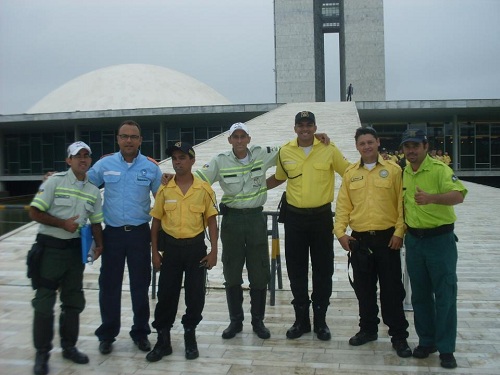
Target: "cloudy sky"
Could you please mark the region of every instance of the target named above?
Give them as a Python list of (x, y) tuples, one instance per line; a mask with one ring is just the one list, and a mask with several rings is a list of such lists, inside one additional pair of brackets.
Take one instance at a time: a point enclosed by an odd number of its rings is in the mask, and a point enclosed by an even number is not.
[[(46, 95), (68, 81), (93, 70), (117, 64), (136, 63), (159, 65), (185, 73), (209, 85), (234, 103), (261, 103), (274, 102), (274, 57), (273, 0), (0, 0), (0, 114), (23, 113)], [(384, 0), (386, 72), (386, 100), (426, 99), (500, 98), (500, 0)], [(327, 33), (325, 45), (327, 70), (327, 101), (339, 101), (338, 35)]]

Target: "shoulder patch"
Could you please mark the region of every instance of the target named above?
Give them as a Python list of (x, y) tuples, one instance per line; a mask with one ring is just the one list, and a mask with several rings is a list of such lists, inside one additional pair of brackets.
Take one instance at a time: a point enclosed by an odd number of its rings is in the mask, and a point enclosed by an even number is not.
[(458, 177), (456, 175), (452, 175), (451, 178), (453, 182), (457, 182), (458, 181)]
[(158, 165), (158, 162), (154, 159), (148, 156), (147, 159), (157, 165)]

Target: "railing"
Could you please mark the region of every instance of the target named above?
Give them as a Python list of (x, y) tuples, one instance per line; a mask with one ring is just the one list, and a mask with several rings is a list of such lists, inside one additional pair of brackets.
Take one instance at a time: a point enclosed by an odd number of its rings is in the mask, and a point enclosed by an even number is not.
[(29, 217), (29, 206), (22, 203), (12, 204), (13, 200), (8, 200), (0, 199), (0, 237), (12, 231), (17, 229), (31, 221)]
[(271, 278), (269, 283), (270, 301), (270, 305), (274, 307), (275, 303), (276, 279), (277, 277), (278, 289), (283, 289), (281, 265), (280, 246), (278, 224), (277, 220), (279, 213), (278, 211), (264, 211), (266, 218), (271, 215), (272, 221), (272, 225), (271, 230), (268, 230), (267, 234), (271, 236), (272, 240), (271, 241), (272, 246), (271, 251)]

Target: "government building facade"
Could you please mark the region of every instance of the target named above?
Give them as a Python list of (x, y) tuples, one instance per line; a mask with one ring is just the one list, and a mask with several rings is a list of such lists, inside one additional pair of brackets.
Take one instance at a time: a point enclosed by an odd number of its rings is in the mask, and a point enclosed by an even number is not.
[[(233, 104), (210, 87), (186, 75), (164, 67), (138, 64), (126, 64), (103, 68), (76, 78), (52, 92), (23, 114), (0, 115), (0, 195), (33, 194), (45, 172), (66, 170), (65, 148), (75, 140), (82, 140), (92, 147), (94, 162), (103, 155), (117, 151), (116, 130), (121, 121), (132, 119), (141, 124), (143, 139), (141, 152), (159, 161), (165, 159), (165, 150), (170, 142), (186, 141), (196, 145), (227, 131), (232, 123), (249, 121), (274, 110), (287, 103), (325, 102), (324, 33), (338, 33), (340, 43), (340, 97), (346, 101), (346, 88), (351, 82), (356, 89), (353, 98), (361, 124), (375, 127), (381, 137), (382, 146), (391, 151), (398, 150), (401, 133), (408, 128), (419, 128), (427, 132), (431, 149), (441, 150), (451, 156), (453, 167), (458, 176), (476, 178), (500, 177), (500, 99), (426, 100), (385, 101), (385, 75), (383, 1), (344, 0), (334, 1), (301, 0), (297, 1), (275, 0), (275, 56), (276, 102), (260, 104)], [(298, 48), (312, 59), (296, 59)]]

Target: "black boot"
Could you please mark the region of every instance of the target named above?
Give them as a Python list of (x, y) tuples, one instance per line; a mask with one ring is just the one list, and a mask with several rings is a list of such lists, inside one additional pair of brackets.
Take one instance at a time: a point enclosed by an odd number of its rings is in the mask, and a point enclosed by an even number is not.
[(52, 341), (54, 333), (53, 331), (54, 319), (53, 315), (51, 316), (46, 316), (35, 311), (33, 325), (33, 335), (34, 345), (37, 351), (35, 359), (34, 372), (35, 375), (45, 375), (49, 373), (48, 364), (50, 356), (50, 351), (52, 348)]
[(158, 338), (157, 342), (152, 351), (148, 353), (146, 357), (147, 361), (151, 362), (155, 362), (161, 360), (165, 356), (172, 354), (171, 340), (170, 335), (170, 330), (165, 329), (161, 330), (158, 330)]
[(195, 331), (195, 327), (185, 327), (184, 339), (185, 343), (185, 358), (189, 360), (195, 359), (199, 357), (199, 351), (198, 351)]
[(61, 341), (62, 355), (65, 359), (68, 359), (78, 364), (87, 364), (89, 360), (88, 356), (77, 349), (75, 345), (78, 339), (79, 331), (79, 313), (73, 310), (61, 311), (60, 318), (59, 329)]
[(240, 285), (236, 286), (226, 287), (226, 295), (228, 307), (229, 312), (230, 322), (229, 326), (224, 330), (222, 334), (222, 338), (226, 339), (230, 339), (234, 337), (238, 333), (242, 331), (243, 325), (244, 315), (242, 306), (243, 300), (243, 291)]
[(317, 335), (318, 339), (325, 341), (331, 340), (331, 334), (329, 328), (326, 323), (326, 316), (327, 306), (317, 305), (313, 303), (314, 325), (314, 331)]
[(48, 374), (49, 370), (48, 369), (48, 363), (50, 355), (48, 352), (43, 352), (37, 351), (36, 353), (34, 369), (34, 374), (37, 375), (44, 375)]
[(250, 289), (251, 305), (251, 311), (252, 319), (251, 323), (253, 327), (253, 331), (256, 333), (259, 338), (264, 339), (268, 339), (271, 337), (269, 329), (266, 328), (263, 321), (265, 315), (265, 311), (267, 290), (265, 289), (260, 290), (256, 290)]
[(286, 334), (287, 338), (292, 339), (299, 338), (305, 333), (311, 332), (311, 327), (309, 313), (309, 303), (301, 305), (294, 304), (294, 308), (296, 317), (296, 319), (292, 327), (288, 330)]

